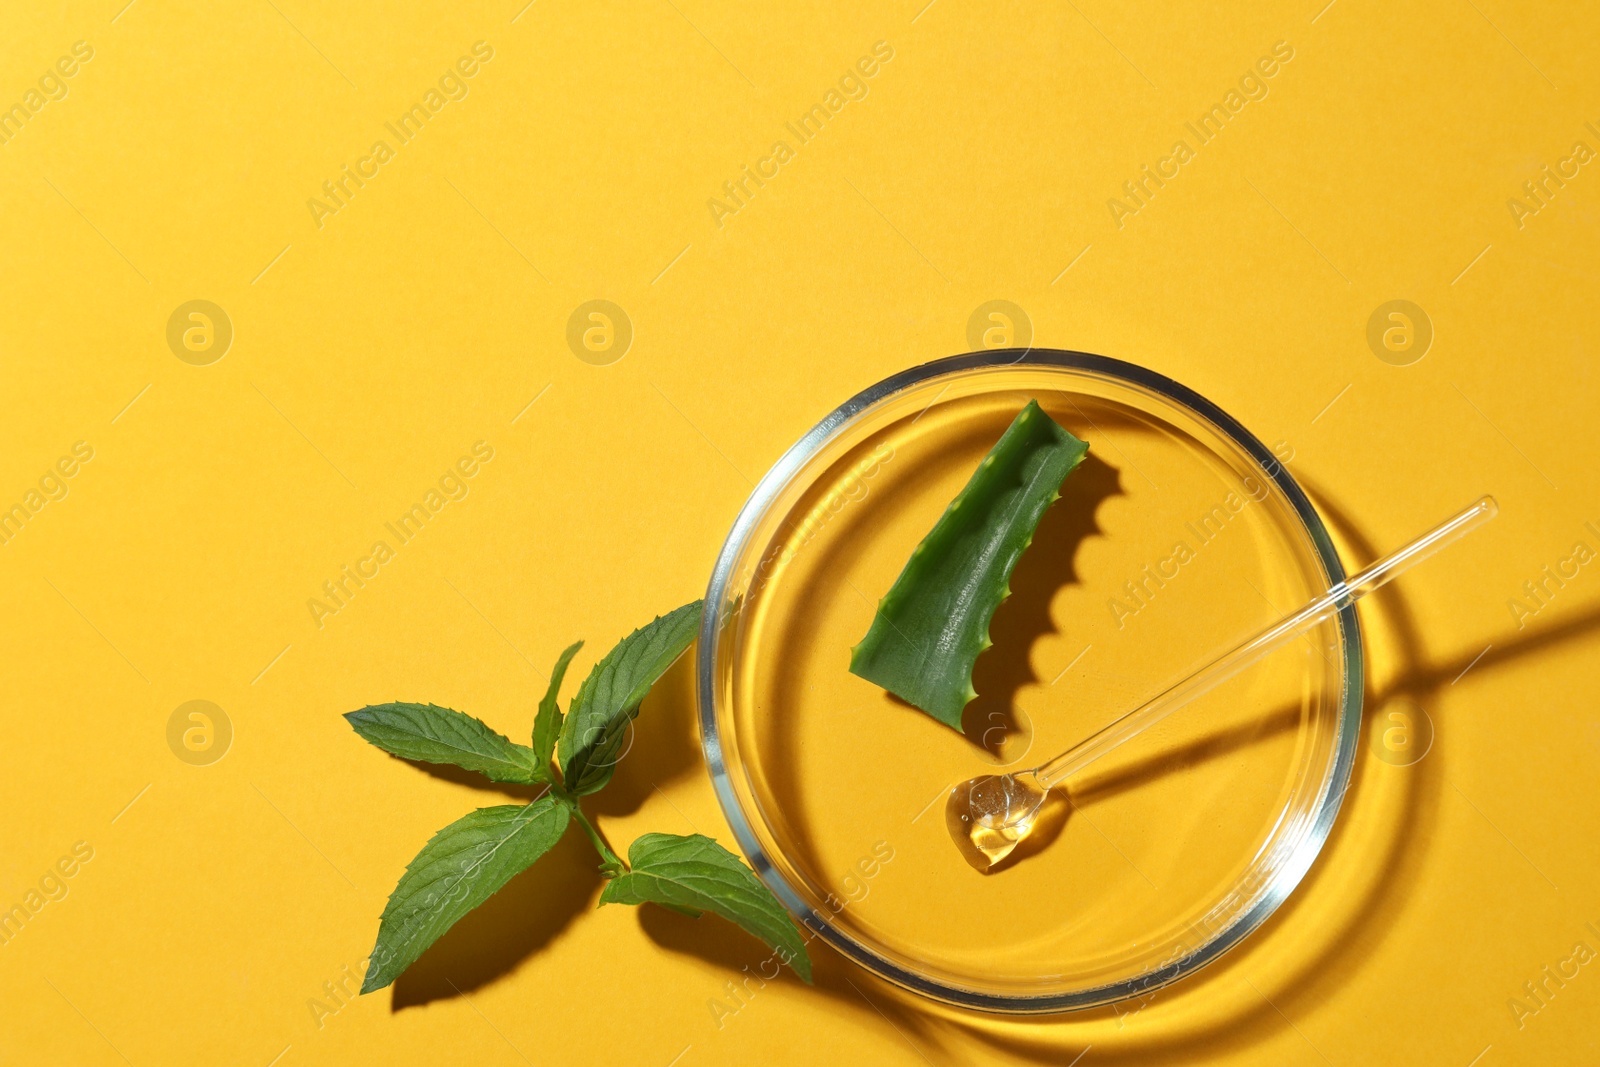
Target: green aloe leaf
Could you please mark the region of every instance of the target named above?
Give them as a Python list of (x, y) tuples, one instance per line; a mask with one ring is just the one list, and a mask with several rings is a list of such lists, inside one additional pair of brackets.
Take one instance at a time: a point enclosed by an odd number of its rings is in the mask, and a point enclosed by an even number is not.
[(599, 903), (641, 904), (649, 901), (691, 914), (709, 911), (726, 918), (766, 943), (809, 984), (811, 979), (811, 963), (799, 930), (774, 895), (738, 857), (704, 835), (681, 836), (653, 833), (636, 838), (629, 850), (630, 871), (606, 883)]
[(527, 805), (511, 805), (479, 809), (439, 831), (410, 863), (390, 897), (380, 921), (380, 929), (361, 991), (367, 993), (387, 986), (460, 919), (545, 854), (557, 843), (569, 824), (570, 808), (551, 796)]
[(878, 608), (868, 633), (852, 651), (850, 672), (879, 685), (959, 731), (963, 707), (976, 696), (970, 676), (978, 655), (990, 646), (989, 624), (996, 609), (1010, 593), (1009, 577), (1048, 506), (1059, 497), (1060, 483), (1083, 460), (1089, 446), (1054, 422), (1033, 400), (1022, 410), (915, 551)]
[(549, 768), (563, 721), (563, 714), (557, 702), (558, 693), (571, 660), (584, 643), (580, 639), (561, 653), (552, 671), (547, 691), (539, 704), (532, 735), (534, 758), (537, 766), (547, 777)]
[(533, 749), (516, 744), (481, 721), (464, 713), (429, 704), (392, 703), (369, 706), (344, 715), (358, 734), (377, 747), (402, 758), (433, 763), (451, 764), (483, 774), (494, 781), (523, 784), (546, 781), (549, 773), (535, 763)]
[(610, 781), (626, 735), (626, 729), (653, 684), (693, 641), (700, 623), (701, 601), (696, 601), (660, 617), (624, 638), (593, 668), (572, 701), (563, 724), (557, 750), (565, 787), (577, 796), (597, 792)]

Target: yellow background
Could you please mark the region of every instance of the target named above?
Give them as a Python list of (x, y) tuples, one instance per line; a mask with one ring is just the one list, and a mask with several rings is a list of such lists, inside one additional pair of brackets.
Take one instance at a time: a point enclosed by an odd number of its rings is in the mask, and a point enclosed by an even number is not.
[[(1587, 566), (1521, 629), (1507, 602), (1600, 522), (1593, 424), (1599, 174), (1591, 162), (1520, 226), (1506, 202), (1580, 140), (1600, 149), (1594, 13), (1504, 0), (1234, 4), (881, 2), (749, 9), (694, 0), (430, 4), (106, 0), (8, 7), (0, 19), (0, 105), (19, 100), (80, 39), (94, 54), (0, 151), (0, 504), (18, 503), (78, 440), (95, 454), (0, 552), (5, 718), (0, 907), (20, 901), (81, 840), (94, 854), (0, 952), (0, 1062), (98, 1064), (972, 1062), (1283, 1064), (1585, 1062), (1600, 1056), (1600, 963), (1589, 964), (1520, 1022), (1507, 1002), (1584, 942), (1600, 949), (1594, 681), (1600, 576)], [(815, 990), (786, 977), (718, 1025), (708, 1007), (733, 972), (767, 954), (734, 932), (653, 923), (631, 909), (590, 910), (598, 885), (577, 835), (450, 936), (414, 981), (318, 1015), (308, 1004), (366, 956), (386, 893), (427, 835), (497, 793), (390, 761), (355, 738), (338, 713), (384, 699), (430, 700), (470, 711), (520, 738), (557, 650), (585, 636), (579, 670), (626, 630), (696, 595), (751, 481), (826, 410), (895, 369), (966, 349), (968, 315), (991, 298), (1022, 306), (1039, 344), (1100, 352), (1159, 369), (1209, 396), (1268, 441), (1282, 440), (1355, 555), (1392, 545), (1486, 490), (1505, 507), (1497, 524), (1366, 609), (1373, 669), (1369, 723), (1400, 695), (1426, 710), (1437, 736), (1421, 761), (1398, 767), (1362, 753), (1344, 815), (1307, 884), (1265, 929), (1211, 971), (1140, 1004), (1049, 1022), (992, 1022), (910, 1003), (822, 949)], [(646, 830), (727, 834), (695, 747), (688, 672), (681, 662), (646, 706), (640, 760), (599, 820), (619, 846)], [(495, 459), (341, 611), (316, 625), (306, 605), (480, 439)], [(342, 210), (317, 225), (307, 204), (479, 40), (494, 57)], [(823, 131), (720, 228), (707, 205), (880, 40), (895, 54)], [(1282, 40), (1295, 57), (1120, 229), (1108, 204)], [(635, 339), (620, 362), (591, 366), (567, 348), (568, 314), (598, 297), (625, 308)], [(1367, 318), (1393, 298), (1425, 308), (1436, 334), (1422, 361), (1393, 367), (1368, 349)], [(167, 348), (167, 318), (192, 298), (225, 308), (235, 339), (220, 362), (190, 366)], [(235, 729), (225, 759), (191, 767), (167, 747), (167, 717), (195, 698), (216, 702)]]

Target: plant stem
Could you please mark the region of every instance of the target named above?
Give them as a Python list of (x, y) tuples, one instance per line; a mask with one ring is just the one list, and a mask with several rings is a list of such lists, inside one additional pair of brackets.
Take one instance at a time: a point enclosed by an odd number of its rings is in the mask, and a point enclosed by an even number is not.
[(576, 798), (570, 798), (568, 802), (573, 816), (583, 828), (603, 861), (601, 868), (608, 878), (627, 872), (629, 867), (610, 848), (582, 811)]

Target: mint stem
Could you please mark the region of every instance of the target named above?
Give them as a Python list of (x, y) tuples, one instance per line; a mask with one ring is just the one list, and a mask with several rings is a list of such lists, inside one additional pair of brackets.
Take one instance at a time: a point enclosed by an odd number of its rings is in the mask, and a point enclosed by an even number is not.
[(590, 839), (603, 861), (601, 869), (607, 878), (613, 878), (628, 871), (626, 864), (611, 850), (605, 841), (583, 812), (576, 798), (570, 798), (569, 805), (573, 815)]

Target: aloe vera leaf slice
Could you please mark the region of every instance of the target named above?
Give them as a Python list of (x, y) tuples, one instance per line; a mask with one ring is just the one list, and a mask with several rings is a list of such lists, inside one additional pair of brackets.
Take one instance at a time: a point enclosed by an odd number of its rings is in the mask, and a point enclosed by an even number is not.
[(1061, 482), (1083, 459), (1090, 446), (1057, 424), (1030, 399), (915, 551), (878, 607), (866, 636), (852, 649), (851, 672), (886, 689), (959, 732), (963, 707), (977, 695), (972, 685), (972, 669), (979, 654), (990, 646), (989, 625), (996, 608), (1010, 595), (1009, 577), (1048, 506), (1058, 498)]

